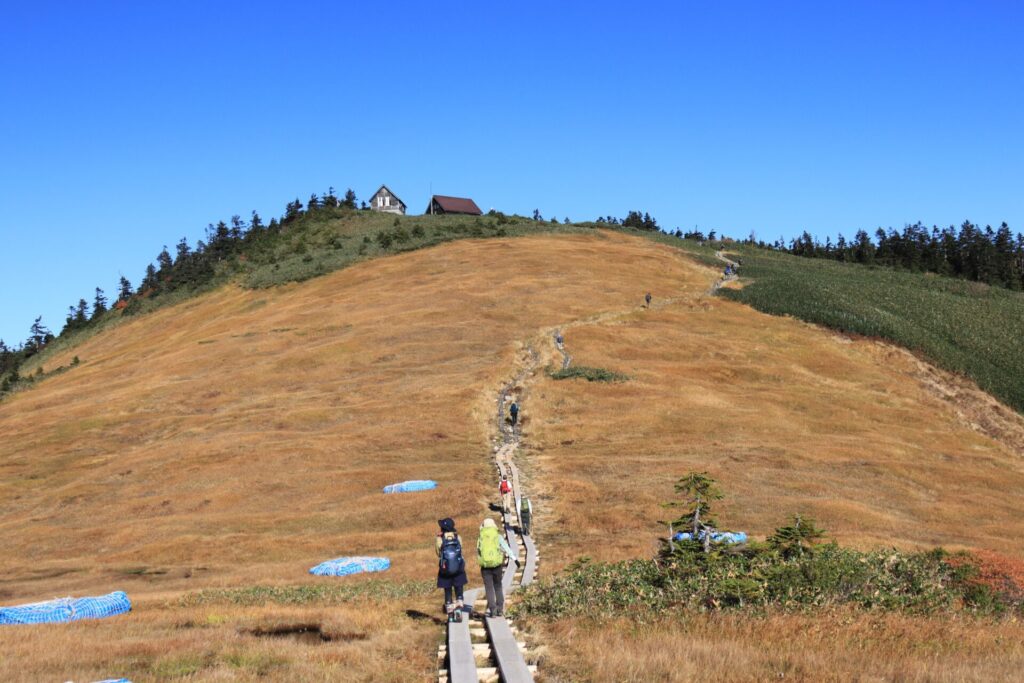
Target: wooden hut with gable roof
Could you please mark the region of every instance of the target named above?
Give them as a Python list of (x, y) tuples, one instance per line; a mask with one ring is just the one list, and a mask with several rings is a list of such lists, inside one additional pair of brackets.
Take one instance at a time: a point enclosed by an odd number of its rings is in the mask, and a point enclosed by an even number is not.
[(443, 214), (482, 215), (482, 212), (472, 199), (435, 195), (433, 195), (425, 213), (430, 214)]
[(406, 212), (406, 205), (386, 185), (382, 185), (371, 198), (370, 205), (371, 210), (404, 215)]

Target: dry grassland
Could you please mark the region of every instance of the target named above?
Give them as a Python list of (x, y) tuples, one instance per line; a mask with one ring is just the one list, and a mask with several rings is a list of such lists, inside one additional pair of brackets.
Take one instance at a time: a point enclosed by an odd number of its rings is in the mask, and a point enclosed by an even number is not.
[[(659, 504), (673, 498), (673, 481), (688, 470), (706, 470), (719, 480), (728, 496), (718, 507), (722, 524), (763, 537), (794, 511), (812, 515), (840, 542), (860, 547), (983, 548), (1018, 557), (1024, 554), (1024, 441), (1024, 419), (962, 380), (930, 367), (902, 350), (869, 340), (851, 340), (792, 319), (770, 317), (722, 299), (659, 302), (657, 289), (654, 307), (562, 327), (575, 364), (606, 369), (632, 377), (624, 384), (541, 379), (532, 386), (526, 408), (533, 421), (526, 435), (527, 485), (535, 492), (536, 530), (548, 571), (585, 555), (601, 561), (653, 555), (661, 519), (670, 516)], [(628, 681), (738, 681), (779, 679), (805, 681), (971, 681), (1018, 680), (1024, 667), (1024, 627), (1019, 623), (870, 614), (855, 611), (752, 618), (748, 615), (681, 615), (643, 626), (632, 622), (531, 624), (551, 652), (549, 680)], [(560, 362), (548, 341), (545, 362)]]
[[(972, 429), (920, 381), (912, 359), (872, 342), (849, 342), (802, 323), (762, 315), (738, 304), (702, 298), (715, 273), (649, 241), (603, 232), (591, 235), (465, 241), (365, 263), (305, 283), (256, 292), (230, 288), (124, 323), (45, 363), (65, 366), (75, 354), (83, 364), (0, 403), (0, 604), (124, 589), (136, 600), (133, 614), (95, 623), (0, 630), (0, 680), (90, 680), (118, 674), (144, 680), (428, 680), (434, 670), (436, 596), (412, 597), (393, 604), (361, 599), (338, 606), (181, 606), (180, 595), (200, 588), (360, 581), (309, 577), (309, 566), (338, 555), (383, 554), (392, 559), (389, 581), (432, 580), (435, 519), (450, 514), (459, 520), (469, 542), (491, 490), (487, 450), (496, 387), (510, 376), (525, 340), (551, 358), (550, 332), (560, 325), (577, 363), (623, 372), (632, 378), (621, 385), (531, 378), (524, 399), (525, 467), (547, 573), (583, 554), (606, 560), (651, 554), (674, 478), (690, 469), (708, 469), (727, 489), (721, 519), (736, 528), (763, 535), (792, 511), (812, 513), (841, 541), (859, 545), (984, 547), (1020, 555), (1024, 549), (1024, 459), (1012, 447)], [(706, 663), (722, 645), (740, 662), (719, 680), (748, 680), (785, 664), (798, 681), (854, 670), (858, 654), (886, 659), (864, 675), (912, 679), (922, 671), (949, 671), (935, 680), (954, 680), (973, 661), (986, 661), (1001, 638), (1022, 640), (1019, 625), (976, 625), (976, 650), (964, 660), (953, 642), (972, 628), (933, 620), (859, 617), (700, 618), (651, 626), (536, 624), (547, 635), (553, 675), (570, 680), (673, 680), (696, 668), (673, 669), (666, 653), (674, 647)], [(331, 640), (319, 644), (252, 633), (295, 624), (317, 624)], [(434, 478), (438, 491), (383, 497), (382, 485), (410, 478)], [(657, 297), (652, 311), (637, 307), (647, 289)], [(689, 651), (681, 644), (696, 631), (700, 640)], [(977, 525), (961, 525), (968, 511)]]
[(727, 492), (717, 517), (723, 525), (764, 537), (793, 511), (812, 515), (840, 542), (857, 546), (984, 548), (1024, 556), (1024, 453), (1015, 447), (1024, 423), (1018, 414), (1004, 428), (1004, 438), (993, 438), (973, 428), (950, 403), (920, 380), (919, 362), (909, 354), (874, 341), (853, 341), (795, 320), (764, 315), (726, 300), (681, 302), (564, 328), (565, 341), (577, 364), (610, 369), (632, 377), (621, 384), (540, 379), (531, 390), (527, 461), (535, 477), (534, 490), (544, 490), (544, 521), (537, 526), (548, 557), (559, 565), (586, 553), (598, 560), (650, 555), (656, 550), (657, 520), (667, 518), (659, 504), (673, 498), (673, 481), (689, 470), (708, 470)]
[(596, 623), (565, 620), (544, 626), (541, 630), (551, 649), (547, 668), (549, 681), (592, 681), (596, 683), (628, 683), (700, 681), (733, 682), (770, 681), (881, 683), (887, 681), (914, 683), (1019, 681), (1024, 661), (1024, 643), (1020, 623), (978, 623), (973, 619), (959, 620), (839, 611), (832, 613), (796, 614), (753, 617), (746, 614), (711, 614), (681, 615), (641, 624), (626, 620), (609, 623)]
[[(199, 630), (175, 631), (174, 623), (196, 619), (173, 608), (174, 596), (203, 587), (357, 580), (310, 578), (308, 567), (338, 555), (382, 554), (392, 558), (391, 580), (430, 579), (437, 570), (431, 543), (438, 517), (451, 515), (460, 521), (470, 542), (490, 491), (487, 446), (496, 388), (511, 372), (519, 341), (558, 321), (630, 307), (649, 286), (681, 293), (704, 286), (706, 277), (672, 251), (635, 238), (603, 233), (595, 236), (545, 237), (462, 242), (366, 263), (305, 283), (258, 291), (229, 288), (125, 323), (45, 363), (66, 366), (74, 353), (83, 364), (0, 403), (0, 533), (6, 549), (0, 560), (0, 604), (125, 589), (139, 604), (134, 614), (98, 624), (0, 630), (0, 680), (127, 675), (146, 681), (158, 672), (148, 668), (156, 656), (207, 661), (193, 676), (201, 679), (258, 675), (263, 654), (289, 660), (273, 669), (282, 679), (313, 666), (284, 643), (259, 639), (240, 650), (258, 656), (253, 666), (233, 666), (217, 653), (238, 639), (239, 618), (257, 618), (259, 611), (219, 611), (222, 623)], [(438, 626), (392, 610), (369, 626), (379, 647), (345, 648), (347, 679), (375, 680), (386, 669), (398, 679), (430, 676)], [(440, 489), (419, 495), (383, 496), (381, 486), (410, 478), (434, 478)], [(383, 663), (374, 657), (381, 649), (399, 653)], [(53, 647), (52, 633), (63, 634), (65, 647)], [(99, 646), (88, 657), (75, 643)]]

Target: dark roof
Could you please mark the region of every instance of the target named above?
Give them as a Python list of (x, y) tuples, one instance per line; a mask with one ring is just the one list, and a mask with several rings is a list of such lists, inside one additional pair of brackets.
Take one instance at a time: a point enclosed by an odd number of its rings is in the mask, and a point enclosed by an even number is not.
[[(443, 212), (474, 215), (481, 215), (482, 212), (472, 199), (435, 195), (431, 199), (436, 202)], [(428, 204), (428, 213), (430, 208)]]
[(408, 206), (391, 190), (385, 185), (382, 184), (380, 188), (371, 196), (371, 199), (379, 194), (382, 189), (386, 189), (390, 194), (393, 197), (403, 206)]

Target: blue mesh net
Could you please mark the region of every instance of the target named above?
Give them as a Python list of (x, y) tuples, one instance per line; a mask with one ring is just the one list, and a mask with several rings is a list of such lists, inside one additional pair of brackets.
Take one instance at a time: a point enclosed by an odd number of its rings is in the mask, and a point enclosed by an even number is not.
[(387, 570), (391, 564), (389, 558), (377, 557), (341, 557), (321, 563), (308, 571), (312, 574), (323, 576), (342, 576), (365, 572), (375, 572)]
[(432, 480), (412, 480), (386, 486), (383, 490), (385, 494), (396, 493), (400, 493), (430, 490), (437, 487), (437, 483)]
[(64, 598), (43, 602), (10, 607), (0, 607), (0, 625), (48, 623), (60, 623), (86, 619), (94, 619), (108, 617), (128, 612), (131, 608), (130, 600), (124, 592), (119, 591), (103, 596), (79, 598)]

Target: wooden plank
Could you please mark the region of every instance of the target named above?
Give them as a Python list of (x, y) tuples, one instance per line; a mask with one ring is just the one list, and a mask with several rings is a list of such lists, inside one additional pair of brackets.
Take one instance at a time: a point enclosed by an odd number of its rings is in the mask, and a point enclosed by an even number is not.
[[(513, 562), (509, 562), (504, 571), (502, 581), (503, 590), (506, 596), (514, 589), (515, 581), (516, 564)], [(518, 555), (518, 538), (513, 528), (510, 524), (506, 523), (506, 539), (510, 548), (513, 552), (514, 557)]]
[(521, 585), (525, 587), (532, 583), (536, 575), (537, 556), (535, 544), (530, 536), (523, 536), (522, 539), (526, 548), (526, 557), (521, 579)]
[[(461, 622), (448, 622), (447, 649), (449, 666), (448, 673), (448, 680), (452, 683), (478, 683), (478, 679), (475, 654), (470, 634), (469, 612), (465, 612)], [(467, 606), (472, 606), (480, 589), (465, 592), (464, 601)]]
[(504, 683), (532, 683), (534, 679), (513, 634), (504, 618), (494, 617), (485, 620), (497, 667)]

